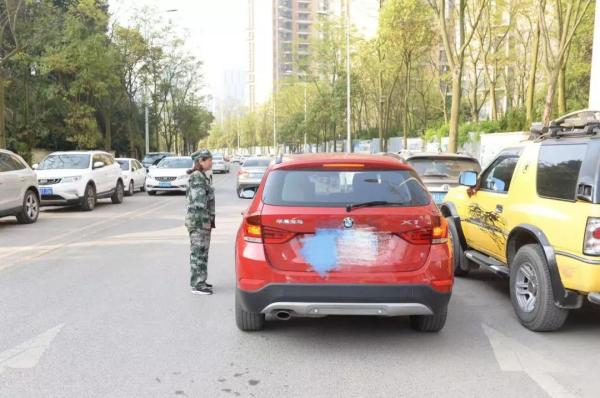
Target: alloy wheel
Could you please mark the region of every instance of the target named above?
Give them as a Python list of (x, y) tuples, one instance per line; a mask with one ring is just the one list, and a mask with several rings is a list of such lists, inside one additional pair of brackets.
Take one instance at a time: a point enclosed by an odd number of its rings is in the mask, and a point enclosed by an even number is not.
[(28, 217), (32, 220), (34, 220), (37, 216), (39, 212), (39, 205), (38, 201), (36, 197), (33, 193), (29, 193), (25, 201), (25, 211)]
[(516, 279), (515, 290), (517, 301), (520, 308), (525, 312), (529, 313), (534, 311), (537, 302), (538, 284), (538, 280), (532, 265), (528, 263), (524, 263), (519, 268)]

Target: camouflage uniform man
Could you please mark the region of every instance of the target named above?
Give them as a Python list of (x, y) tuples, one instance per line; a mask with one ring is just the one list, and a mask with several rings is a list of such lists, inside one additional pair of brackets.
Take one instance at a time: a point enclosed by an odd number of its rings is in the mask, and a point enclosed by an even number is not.
[(206, 282), (208, 257), (210, 243), (211, 231), (215, 226), (215, 201), (214, 190), (209, 179), (205, 173), (212, 168), (212, 154), (207, 150), (200, 150), (191, 155), (195, 165), (190, 171), (189, 183), (186, 195), (186, 216), (185, 223), (190, 235), (191, 248), (190, 261), (192, 294), (212, 295), (212, 286)]

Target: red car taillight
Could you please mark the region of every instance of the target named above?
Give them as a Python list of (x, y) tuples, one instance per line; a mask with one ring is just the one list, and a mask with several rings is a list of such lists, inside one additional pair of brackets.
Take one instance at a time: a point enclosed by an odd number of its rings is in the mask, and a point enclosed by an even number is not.
[(244, 240), (254, 243), (279, 244), (287, 242), (294, 237), (296, 233), (262, 225), (260, 215), (250, 215), (244, 219), (243, 230), (244, 228)]
[(244, 218), (243, 224), (244, 240), (249, 242), (256, 243), (262, 243), (262, 231), (261, 220), (260, 215), (251, 215)]
[(448, 238), (448, 225), (446, 219), (437, 215), (432, 218), (432, 227), (425, 228), (408, 231), (398, 234), (401, 238), (412, 244), (418, 245), (433, 244), (443, 244), (447, 242)]
[(600, 256), (600, 218), (588, 218), (585, 232), (584, 247), (583, 251), (585, 255)]

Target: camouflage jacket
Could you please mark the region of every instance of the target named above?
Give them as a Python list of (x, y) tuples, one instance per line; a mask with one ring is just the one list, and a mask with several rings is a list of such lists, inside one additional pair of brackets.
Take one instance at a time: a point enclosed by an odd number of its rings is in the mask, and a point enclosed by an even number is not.
[(186, 196), (186, 215), (185, 224), (188, 230), (203, 230), (210, 231), (211, 227), (214, 222), (215, 212), (215, 201), (214, 190), (207, 176), (202, 171), (194, 171), (190, 176)]

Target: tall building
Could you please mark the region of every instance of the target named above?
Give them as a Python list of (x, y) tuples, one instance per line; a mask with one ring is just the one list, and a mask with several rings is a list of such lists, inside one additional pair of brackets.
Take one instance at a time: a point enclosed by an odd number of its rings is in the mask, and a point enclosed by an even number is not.
[[(328, 15), (340, 16), (344, 15), (345, 0), (248, 0), (249, 17), (248, 26), (248, 61), (248, 104), (251, 111), (257, 106), (268, 101), (280, 81), (288, 77), (301, 76), (302, 72), (297, 67), (293, 57), (300, 59), (310, 56), (310, 42), (318, 31), (318, 21)], [(363, 1), (354, 0), (351, 4), (351, 21), (361, 34), (368, 37), (376, 33), (378, 18), (378, 1), (368, 4)]]

